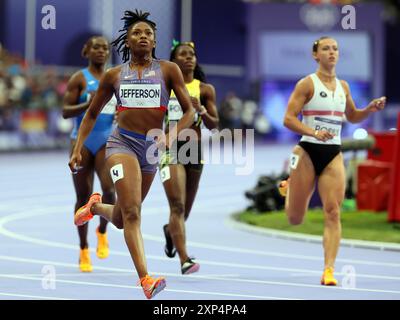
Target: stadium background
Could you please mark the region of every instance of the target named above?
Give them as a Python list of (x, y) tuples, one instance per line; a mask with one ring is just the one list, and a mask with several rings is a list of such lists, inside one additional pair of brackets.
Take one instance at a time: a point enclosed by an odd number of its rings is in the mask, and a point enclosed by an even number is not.
[[(336, 5), (313, 5), (316, 1), (254, 1), (222, 0), (214, 2), (210, 0), (156, 0), (146, 1), (72, 0), (67, 2), (60, 0), (1, 0), (0, 39), (2, 51), (0, 113), (0, 150), (59, 147), (65, 146), (72, 121), (61, 119), (61, 100), (67, 80), (71, 73), (87, 63), (80, 55), (83, 42), (92, 34), (103, 34), (114, 40), (121, 25), (120, 19), (125, 9), (140, 8), (151, 12), (151, 16), (158, 24), (157, 45), (157, 57), (168, 59), (172, 39), (194, 40), (200, 61), (210, 81), (216, 88), (222, 127), (241, 128), (255, 128), (260, 141), (291, 141), (295, 137), (282, 127), (282, 120), (288, 96), (296, 81), (302, 76), (315, 70), (315, 64), (310, 56), (310, 48), (313, 40), (324, 34), (331, 34), (337, 38), (341, 46), (341, 60), (338, 66), (338, 75), (350, 82), (357, 105), (364, 106), (373, 97), (387, 94), (389, 103), (385, 112), (376, 114), (367, 121), (358, 126), (345, 125), (344, 136), (351, 136), (357, 126), (377, 131), (384, 131), (394, 127), (400, 100), (400, 94), (396, 87), (400, 52), (397, 35), (399, 31), (398, 2), (335, 1)], [(344, 30), (341, 21), (345, 14), (341, 13), (341, 8), (350, 2), (356, 10), (356, 30)], [(47, 12), (42, 10), (48, 4), (56, 9), (56, 29), (43, 29), (41, 22)], [(113, 51), (112, 65), (121, 61)]]

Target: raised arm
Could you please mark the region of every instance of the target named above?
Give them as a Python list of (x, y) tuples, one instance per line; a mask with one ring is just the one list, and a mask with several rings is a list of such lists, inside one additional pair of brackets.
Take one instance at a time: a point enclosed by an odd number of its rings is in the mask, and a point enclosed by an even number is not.
[(70, 80), (68, 81), (67, 90), (64, 96), (63, 100), (63, 104), (62, 115), (64, 119), (75, 117), (79, 115), (85, 111), (89, 106), (92, 98), (88, 101), (78, 104), (79, 98), (84, 85), (84, 78), (82, 72), (78, 72), (71, 76)]
[(80, 165), (81, 159), (81, 150), (84, 142), (92, 130), (95, 124), (97, 118), (99, 114), (104, 106), (111, 98), (114, 92), (114, 88), (113, 86), (115, 75), (115, 69), (110, 69), (104, 74), (100, 80), (99, 86), (93, 99), (82, 121), (79, 129), (77, 138), (71, 158), (69, 164), (69, 166), (72, 172), (75, 172)]
[(357, 109), (353, 100), (351, 93), (350, 88), (347, 82), (341, 79), (341, 83), (346, 94), (346, 105), (345, 114), (348, 121), (352, 123), (357, 123), (362, 121), (367, 118), (370, 114), (383, 109), (386, 103), (386, 97), (382, 97), (377, 99), (373, 99), (368, 105), (368, 106), (362, 109)]
[(289, 129), (301, 135), (311, 136), (319, 140), (324, 141), (328, 140), (333, 138), (333, 135), (327, 131), (319, 131), (309, 127), (300, 121), (298, 117), (304, 106), (311, 98), (313, 93), (313, 86), (311, 78), (304, 78), (299, 81), (296, 85), (294, 90), (290, 96), (286, 112), (284, 118), (284, 125)]

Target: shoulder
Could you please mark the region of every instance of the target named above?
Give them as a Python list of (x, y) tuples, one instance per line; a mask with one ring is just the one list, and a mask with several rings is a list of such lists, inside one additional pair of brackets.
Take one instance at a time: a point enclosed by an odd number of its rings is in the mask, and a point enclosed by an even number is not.
[(165, 81), (174, 81), (178, 79), (182, 78), (182, 82), (183, 81), (183, 77), (180, 69), (176, 63), (166, 60), (159, 60), (161, 70)]
[(85, 78), (83, 73), (82, 70), (79, 70), (74, 73), (73, 73), (68, 82), (70, 85), (74, 85), (81, 84), (83, 82), (85, 82)]
[(296, 83), (295, 90), (300, 92), (307, 93), (313, 91), (313, 82), (310, 74), (307, 76), (301, 79)]
[(169, 70), (174, 69), (175, 71), (177, 67), (179, 69), (178, 65), (176, 63), (166, 60), (164, 60), (160, 59), (159, 61), (158, 59), (161, 68), (166, 69), (164, 70)]
[(118, 65), (118, 66), (108, 68), (105, 73), (105, 75), (110, 76), (115, 75), (120, 73), (122, 68), (122, 65)]
[(212, 84), (201, 82), (200, 83), (200, 89), (203, 94), (203, 92), (206, 93), (213, 93), (211, 94), (215, 93), (215, 88)]
[(350, 88), (348, 82), (344, 80), (340, 80), (339, 78), (340, 84), (341, 84), (343, 88), (346, 93), (350, 92)]
[(117, 65), (119, 66), (112, 67), (106, 70), (103, 76), (103, 79), (108, 82), (114, 82), (119, 77), (122, 67), (122, 65)]

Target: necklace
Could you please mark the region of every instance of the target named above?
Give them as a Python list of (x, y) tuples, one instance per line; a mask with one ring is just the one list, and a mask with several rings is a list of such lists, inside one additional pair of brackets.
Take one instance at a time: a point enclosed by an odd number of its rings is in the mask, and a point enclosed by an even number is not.
[(152, 57), (150, 56), (145, 57), (142, 61), (142, 63), (138, 61), (131, 60), (130, 63), (131, 67), (133, 65), (139, 65), (141, 64), (146, 65), (147, 63), (151, 63), (152, 61)]
[(326, 78), (329, 79), (324, 81), (330, 81), (336, 78), (336, 74), (331, 75), (327, 74), (324, 73), (319, 70), (316, 72), (321, 76)]

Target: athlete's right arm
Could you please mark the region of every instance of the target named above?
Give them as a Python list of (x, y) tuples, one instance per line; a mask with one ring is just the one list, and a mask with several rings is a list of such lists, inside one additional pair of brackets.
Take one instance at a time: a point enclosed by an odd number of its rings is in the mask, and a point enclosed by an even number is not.
[(78, 72), (73, 75), (68, 82), (67, 89), (63, 99), (63, 104), (62, 115), (64, 119), (78, 116), (82, 113), (89, 107), (91, 100), (83, 103), (77, 104), (81, 91), (83, 87), (84, 79), (82, 72)]
[(117, 74), (115, 68), (112, 68), (103, 75), (100, 80), (99, 86), (93, 99), (83, 119), (79, 128), (78, 134), (74, 148), (70, 159), (69, 166), (72, 172), (75, 172), (80, 165), (81, 159), (81, 150), (84, 142), (92, 130), (95, 124), (97, 118), (102, 109), (105, 105), (111, 98), (114, 93), (114, 87), (113, 85)]
[(297, 82), (294, 90), (290, 96), (288, 104), (283, 123), (285, 127), (301, 135), (305, 135), (310, 136), (322, 141), (325, 141), (334, 137), (327, 131), (319, 131), (309, 127), (300, 121), (298, 117), (304, 106), (311, 98), (313, 93), (313, 86), (311, 78), (304, 78)]

